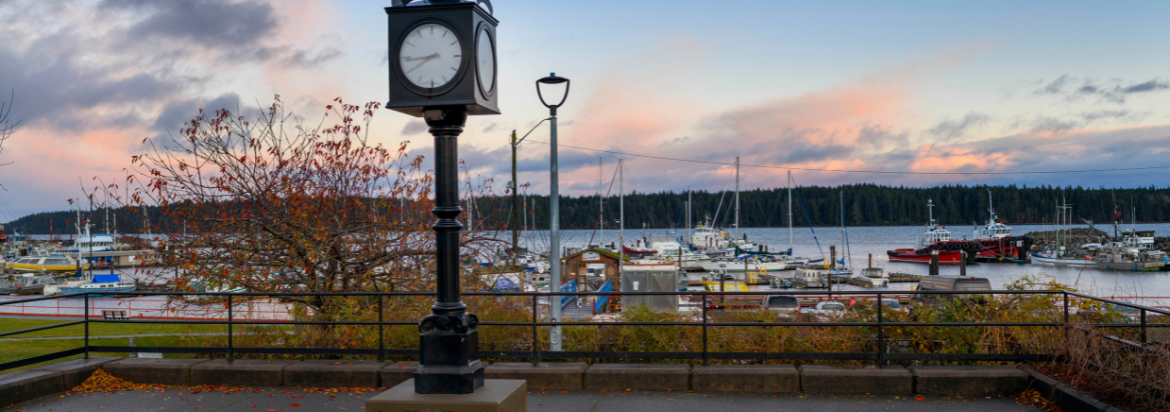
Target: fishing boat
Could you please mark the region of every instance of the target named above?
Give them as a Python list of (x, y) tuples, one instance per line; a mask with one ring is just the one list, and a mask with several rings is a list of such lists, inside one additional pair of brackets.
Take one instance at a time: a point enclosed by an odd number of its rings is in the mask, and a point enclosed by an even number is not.
[(1094, 249), (1100, 245), (1092, 245), (1087, 249), (1083, 247), (1075, 253), (1064, 245), (1064, 232), (1071, 230), (1071, 206), (1062, 198), (1062, 204), (1056, 206), (1057, 212), (1057, 217), (1055, 221), (1057, 240), (1055, 246), (1046, 248), (1039, 252), (1034, 252), (1030, 254), (1031, 263), (1041, 265), (1066, 266), (1095, 266), (1096, 264), (1091, 255), (1082, 252)]
[(1158, 271), (1167, 265), (1167, 256), (1165, 252), (1152, 249), (1154, 242), (1154, 231), (1138, 231), (1131, 229), (1123, 232), (1124, 240), (1119, 242), (1110, 242), (1102, 246), (1099, 253), (1092, 258), (1099, 270), (1118, 271), (1134, 271), (1139, 272)]
[(889, 260), (895, 262), (930, 263), (934, 252), (938, 253), (939, 264), (956, 265), (961, 263), (962, 257), (962, 251), (967, 251), (967, 263), (973, 263), (977, 253), (982, 247), (979, 243), (967, 241), (952, 240), (950, 232), (943, 226), (937, 225), (933, 218), (933, 201), (928, 198), (929, 218), (928, 223), (925, 227), (925, 232), (917, 239), (915, 248), (901, 248), (887, 251)]
[(1060, 266), (1095, 266), (1096, 263), (1091, 256), (1069, 255), (1064, 247), (1060, 247), (1059, 250), (1050, 248), (1039, 252), (1034, 252), (1030, 254), (1032, 264)]
[(89, 266), (88, 262), (83, 261), (81, 262), (69, 256), (61, 255), (51, 255), (49, 256), (25, 256), (5, 264), (5, 267), (10, 268), (18, 272), (30, 272), (34, 273), (45, 272), (61, 272), (78, 270), (78, 268), (87, 269)]
[(119, 275), (115, 274), (95, 274), (88, 280), (79, 282), (75, 284), (58, 288), (60, 292), (67, 295), (77, 293), (100, 293), (131, 292), (137, 289), (137, 283), (132, 279), (121, 279)]
[(1027, 259), (1027, 252), (1033, 241), (1026, 237), (1014, 237), (1010, 234), (1012, 229), (1001, 221), (997, 221), (997, 216), (994, 210), (990, 190), (988, 190), (989, 206), (988, 210), (989, 216), (987, 223), (982, 227), (975, 227), (973, 240), (979, 243), (981, 247), (974, 258), (978, 261), (1013, 261), (1022, 262)]

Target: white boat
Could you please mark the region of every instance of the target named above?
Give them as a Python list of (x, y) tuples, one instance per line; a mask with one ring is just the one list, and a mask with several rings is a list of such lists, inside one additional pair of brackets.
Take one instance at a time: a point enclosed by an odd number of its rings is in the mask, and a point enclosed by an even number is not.
[(1123, 232), (1124, 240), (1119, 242), (1110, 242), (1102, 246), (1100, 253), (1093, 257), (1099, 270), (1126, 271), (1144, 272), (1149, 271), (1159, 271), (1162, 267), (1167, 265), (1168, 261), (1166, 253), (1159, 250), (1153, 249), (1154, 241), (1154, 231), (1138, 231), (1131, 229)]
[(96, 274), (86, 281), (75, 284), (60, 287), (59, 289), (62, 294), (70, 294), (90, 292), (95, 293), (130, 292), (136, 290), (137, 286), (135, 281), (121, 279), (119, 275), (115, 274)]
[(39, 272), (64, 272), (77, 270), (78, 268), (85, 269), (89, 269), (89, 263), (85, 261), (79, 261), (69, 256), (59, 255), (53, 255), (49, 256), (24, 256), (4, 265), (18, 272), (34, 273)]
[(870, 267), (862, 270), (860, 274), (856, 274), (848, 279), (849, 284), (866, 287), (887, 287), (889, 284), (889, 279), (882, 269)]
[[(1087, 256), (1066, 256), (1053, 249), (1047, 249), (1041, 252), (1034, 252), (1030, 254), (1032, 264), (1060, 266), (1095, 266), (1097, 263)], [(1061, 247), (1061, 252), (1065, 249)]]
[(755, 259), (714, 259), (697, 261), (689, 266), (695, 267), (699, 267), (708, 272), (721, 270), (720, 264), (726, 264), (726, 272), (731, 273), (741, 273), (749, 271), (764, 272), (779, 272), (790, 268), (788, 261), (771, 261)]

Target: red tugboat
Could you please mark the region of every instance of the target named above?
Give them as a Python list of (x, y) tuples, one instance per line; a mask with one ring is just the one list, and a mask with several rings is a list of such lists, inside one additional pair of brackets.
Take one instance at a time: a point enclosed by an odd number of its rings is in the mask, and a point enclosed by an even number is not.
[(1001, 261), (1026, 262), (1027, 254), (1033, 242), (1029, 237), (1011, 237), (1011, 228), (1003, 223), (997, 221), (991, 199), (991, 193), (988, 189), (989, 199), (989, 218), (984, 227), (975, 229), (973, 238), (982, 246), (976, 257), (977, 261)]
[(961, 251), (967, 250), (967, 263), (974, 263), (977, 252), (983, 247), (979, 242), (960, 240), (952, 240), (950, 232), (943, 227), (936, 225), (933, 219), (933, 201), (928, 198), (928, 207), (930, 211), (930, 217), (924, 234), (918, 238), (915, 248), (902, 248), (888, 251), (889, 261), (897, 262), (930, 263), (933, 250), (938, 252), (940, 264), (955, 265), (960, 264), (962, 256)]

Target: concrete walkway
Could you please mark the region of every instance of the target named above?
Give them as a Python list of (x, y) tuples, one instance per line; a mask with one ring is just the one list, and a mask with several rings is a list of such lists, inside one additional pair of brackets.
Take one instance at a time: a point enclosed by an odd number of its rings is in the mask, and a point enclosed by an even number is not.
[[(899, 410), (929, 412), (1021, 411), (1031, 412), (1040, 410), (1003, 398), (927, 398), (919, 402), (912, 397), (887, 395), (877, 396), (838, 395), (834, 396), (740, 394), (678, 392), (633, 392), (569, 391), (565, 393), (553, 391), (543, 393), (529, 392), (528, 410), (533, 412), (552, 411), (582, 412), (609, 411), (665, 412), (794, 411), (842, 412)], [(250, 391), (227, 394), (223, 392), (197, 393), (172, 389), (166, 391), (55, 395), (46, 397), (0, 409), (4, 411), (110, 412), (239, 411), (260, 412), (281, 411), (364, 411), (365, 401), (378, 392), (360, 394), (342, 393), (331, 399), (328, 394), (309, 394), (295, 388), (259, 388), (259, 393)]]

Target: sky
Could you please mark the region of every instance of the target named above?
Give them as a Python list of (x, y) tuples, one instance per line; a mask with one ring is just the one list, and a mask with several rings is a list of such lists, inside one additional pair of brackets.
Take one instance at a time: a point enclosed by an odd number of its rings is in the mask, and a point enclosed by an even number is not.
[[(537, 98), (533, 81), (552, 72), (572, 80), (570, 94), (559, 114), (561, 193), (574, 196), (596, 193), (602, 175), (607, 189), (619, 157), (624, 158), (626, 191), (724, 190), (735, 186), (734, 158), (741, 157), (741, 188), (785, 186), (785, 168), (918, 172), (1062, 171), (1170, 166), (1170, 31), (1164, 29), (1170, 2), (1137, 2), (734, 1), (576, 1), (497, 0), (500, 116), (471, 116), (459, 143), (471, 177), (501, 193), (510, 176), (509, 134), (516, 129), (522, 136), (548, 114)], [(266, 108), (277, 94), (296, 114), (316, 120), (334, 98), (359, 103), (388, 99), (386, 0), (0, 0), (0, 91), (15, 93), (14, 115), (22, 124), (0, 153), (0, 200), (0, 221), (37, 211), (64, 210), (86, 182), (118, 179), (147, 140), (178, 134), (182, 124), (203, 110)], [(888, 174), (794, 171), (797, 184), (871, 183), (914, 186), (959, 184), (1078, 185), (1090, 187), (1167, 186), (1166, 169), (1112, 172), (1005, 175)], [(432, 156), (431, 139), (419, 119), (382, 109), (371, 123), (371, 138), (392, 148), (408, 140), (411, 155)], [(519, 180), (527, 193), (548, 193), (548, 128), (541, 124), (519, 148)], [(612, 152), (706, 162), (686, 162), (616, 154)]]

